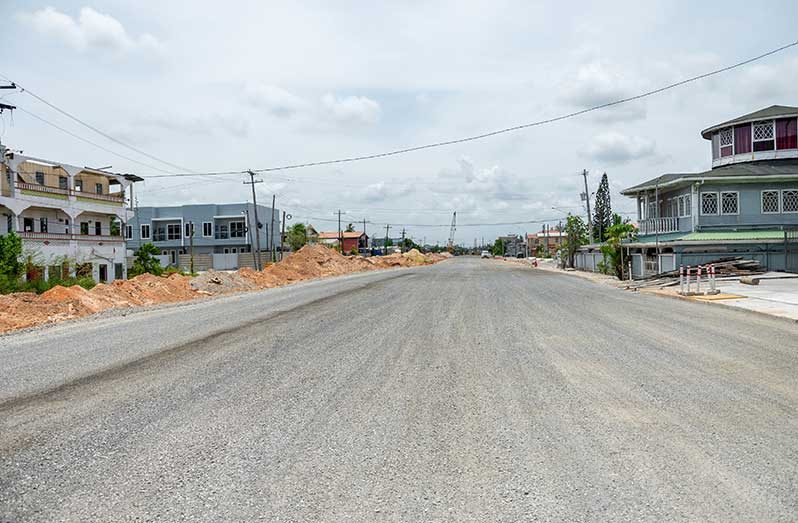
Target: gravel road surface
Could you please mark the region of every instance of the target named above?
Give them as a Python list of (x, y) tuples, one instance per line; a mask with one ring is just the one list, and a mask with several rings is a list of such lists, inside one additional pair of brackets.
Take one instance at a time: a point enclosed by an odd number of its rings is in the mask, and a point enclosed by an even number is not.
[(798, 325), (739, 311), (615, 290), (576, 278), (496, 261), (459, 258), (430, 267), (354, 275), (244, 295), (113, 317), (95, 318), (0, 338), (0, 522), (236, 521), (798, 521)]

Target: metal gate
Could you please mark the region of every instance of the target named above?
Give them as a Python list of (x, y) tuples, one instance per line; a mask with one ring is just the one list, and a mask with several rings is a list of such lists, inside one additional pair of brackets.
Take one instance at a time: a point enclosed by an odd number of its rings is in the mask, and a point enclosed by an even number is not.
[(798, 273), (798, 229), (790, 229), (784, 231), (785, 264), (785, 270), (788, 272)]

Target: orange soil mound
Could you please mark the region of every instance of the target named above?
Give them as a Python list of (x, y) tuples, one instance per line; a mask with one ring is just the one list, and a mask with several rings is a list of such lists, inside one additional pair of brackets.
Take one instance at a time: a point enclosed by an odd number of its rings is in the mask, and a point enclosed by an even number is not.
[(32, 293), (16, 293), (0, 297), (0, 332), (7, 331), (84, 316), (112, 308), (122, 308), (192, 300), (203, 295), (245, 291), (257, 288), (270, 288), (304, 280), (384, 268), (417, 266), (441, 261), (451, 255), (425, 255), (414, 249), (406, 253), (377, 257), (346, 257), (334, 250), (321, 245), (307, 245), (280, 262), (270, 265), (261, 271), (244, 268), (236, 272), (209, 272), (195, 278), (175, 274), (165, 277), (144, 274), (125, 281), (120, 280), (107, 284), (101, 284), (88, 291), (78, 286), (66, 287), (56, 286), (38, 296)]

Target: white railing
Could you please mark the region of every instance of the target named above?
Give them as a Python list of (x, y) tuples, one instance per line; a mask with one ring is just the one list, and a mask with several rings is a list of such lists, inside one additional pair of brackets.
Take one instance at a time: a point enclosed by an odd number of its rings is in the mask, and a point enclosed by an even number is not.
[(645, 235), (671, 233), (679, 231), (679, 218), (675, 217), (660, 217), (662, 218), (657, 218), (642, 220), (639, 225), (639, 235)]
[(63, 233), (58, 233), (23, 231), (16, 233), (23, 239), (29, 240), (52, 241), (68, 241), (72, 240), (79, 241), (102, 242), (124, 242), (123, 236), (107, 235), (90, 235)]

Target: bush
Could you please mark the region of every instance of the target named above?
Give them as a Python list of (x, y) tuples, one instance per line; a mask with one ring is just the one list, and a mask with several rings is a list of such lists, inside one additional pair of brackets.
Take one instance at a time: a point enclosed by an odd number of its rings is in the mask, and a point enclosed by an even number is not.
[(145, 243), (134, 253), (135, 257), (133, 265), (128, 271), (128, 277), (131, 278), (144, 273), (150, 273), (159, 276), (163, 273), (163, 269), (160, 264), (160, 261), (154, 257), (160, 253), (159, 249), (151, 243)]

